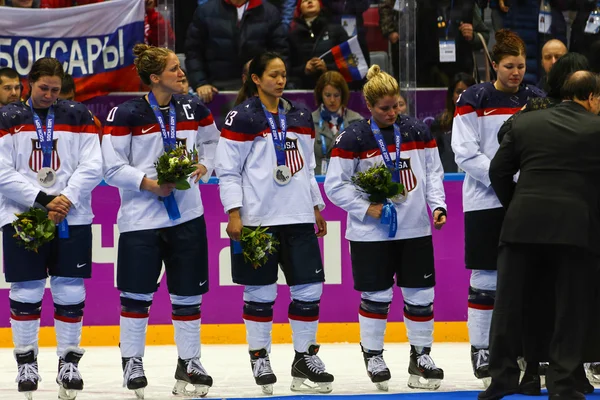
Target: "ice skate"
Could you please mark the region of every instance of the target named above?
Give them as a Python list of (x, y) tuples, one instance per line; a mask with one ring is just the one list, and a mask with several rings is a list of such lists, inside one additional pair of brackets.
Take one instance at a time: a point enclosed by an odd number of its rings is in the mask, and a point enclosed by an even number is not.
[(144, 389), (148, 383), (144, 372), (142, 358), (140, 357), (133, 357), (129, 358), (122, 358), (123, 376), (124, 376), (123, 387), (127, 387), (127, 389), (134, 391), (137, 398), (140, 399), (144, 399)]
[(249, 350), (251, 365), (256, 384), (261, 386), (263, 394), (273, 395), (273, 385), (278, 381), (271, 367), (269, 357), (266, 349), (260, 349), (258, 350)]
[(591, 384), (595, 385), (599, 385), (600, 383), (600, 362), (591, 362), (593, 363), (588, 363), (584, 364), (586, 375)]
[[(291, 386), (291, 391), (300, 391), (324, 393), (330, 393), (332, 389), (333, 376), (325, 371), (325, 365), (317, 355), (320, 345), (311, 345), (306, 353), (302, 353), (296, 352), (292, 367), (291, 373), (293, 378)], [(307, 379), (316, 385), (311, 385), (304, 383)]]
[(421, 389), (436, 390), (439, 388), (444, 377), (444, 373), (442, 369), (437, 367), (432, 359), (429, 355), (430, 351), (430, 347), (423, 347), (420, 353), (415, 346), (411, 345), (410, 362), (408, 370), (409, 374), (408, 387), (415, 389)]
[(378, 390), (384, 391), (388, 392), (388, 383), (391, 378), (391, 374), (383, 358), (383, 350), (377, 351), (369, 351), (364, 349), (361, 344), (362, 350), (367, 373), (372, 382), (374, 383)]
[[(176, 383), (172, 391), (173, 395), (179, 395), (191, 397), (205, 397), (213, 383), (212, 377), (208, 375), (198, 358), (194, 358), (187, 360), (183, 360), (179, 357), (175, 374)], [(196, 388), (192, 391), (190, 391), (185, 388), (189, 385), (192, 385)]]
[(84, 353), (84, 350), (76, 347), (69, 347), (59, 359), (58, 366), (58, 373), (56, 381), (59, 386), (58, 400), (74, 400), (76, 397), (79, 391), (83, 390), (84, 384), (80, 373), (78, 369), (78, 364)]
[(484, 389), (488, 388), (491, 382), (491, 377), (488, 370), (489, 366), (489, 349), (484, 348), (480, 349), (471, 346), (471, 358), (473, 370), (474, 374), (477, 379), (480, 379), (483, 385)]
[(34, 349), (31, 345), (24, 348), (17, 348), (14, 350), (14, 354), (18, 367), (18, 374), (15, 382), (18, 383), (18, 391), (24, 394), (28, 400), (33, 400), (33, 392), (38, 389), (38, 382), (42, 381), (38, 371), (38, 365)]

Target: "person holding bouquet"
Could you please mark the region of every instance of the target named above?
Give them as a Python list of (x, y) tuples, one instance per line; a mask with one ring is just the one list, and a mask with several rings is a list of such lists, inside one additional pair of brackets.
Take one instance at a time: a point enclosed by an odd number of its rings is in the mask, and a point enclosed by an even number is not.
[[(219, 182), (221, 201), (229, 218), (227, 232), (232, 241), (231, 252), (233, 282), (244, 286), (244, 300), (243, 317), (246, 327), (252, 369), (256, 384), (260, 386), (265, 394), (272, 394), (276, 378), (270, 366), (271, 334), (273, 319), (273, 307), (277, 294), (278, 265), (282, 266), (292, 297), (288, 312), (295, 354), (292, 364), (292, 391), (310, 388), (302, 383), (307, 379), (313, 383), (312, 390), (324, 393), (331, 392), (334, 377), (325, 371), (325, 366), (317, 354), (319, 350), (316, 337), (319, 315), (319, 304), (324, 282), (324, 269), (317, 237), (326, 235), (326, 224), (320, 213), (324, 205), (314, 174), (315, 163), (314, 150), (315, 131), (311, 111), (282, 97), (286, 81), (286, 67), (280, 56), (272, 52), (266, 52), (254, 57), (249, 67), (249, 76), (241, 90), (245, 92), (247, 99), (232, 110), (226, 117), (217, 149), (215, 167)], [(315, 222), (318, 230), (315, 234)]]
[(64, 74), (61, 62), (53, 58), (41, 58), (34, 62), (29, 74), (30, 97), (27, 101), (12, 103), (2, 108), (0, 114), (0, 223), (3, 233), (2, 243), (5, 280), (10, 283), (10, 319), (15, 347), (14, 353), (18, 366), (17, 389), (30, 399), (40, 380), (37, 361), (41, 306), (48, 274), (54, 306), (54, 323), (57, 342), (59, 399), (73, 399), (85, 387), (77, 365), (85, 352), (79, 347), (86, 294), (84, 280), (91, 277), (92, 261), (92, 221), (91, 192), (102, 179), (102, 162), (98, 130), (88, 109), (80, 103), (58, 99)]
[[(142, 82), (151, 87), (151, 91), (145, 96), (130, 100), (111, 110), (104, 128), (102, 146), (105, 179), (108, 184), (119, 188), (121, 201), (117, 222), (120, 232), (117, 266), (117, 286), (121, 293), (120, 346), (125, 386), (141, 397), (147, 384), (142, 359), (144, 355), (149, 311), (163, 262), (172, 305), (172, 317), (178, 356), (173, 393), (194, 396), (205, 396), (213, 382), (200, 362), (200, 326), (202, 295), (208, 291), (208, 254), (204, 210), (197, 184), (200, 179), (208, 180), (213, 163), (213, 157), (219, 134), (210, 112), (197, 97), (180, 94), (185, 76), (176, 55), (168, 49), (139, 44), (134, 47), (135, 65)], [(196, 387), (192, 392), (186, 389), (188, 383)]]
[(325, 181), (325, 191), (330, 201), (348, 212), (346, 237), (350, 242), (354, 288), (362, 293), (359, 314), (361, 345), (368, 376), (379, 390), (387, 391), (391, 374), (383, 358), (384, 336), (393, 292), (394, 278), (402, 291), (404, 302), (404, 319), (410, 344), (410, 357), (408, 386), (412, 388), (437, 389), (444, 376), (443, 370), (437, 367), (430, 355), (433, 338), (433, 310), (435, 275), (431, 227), (427, 207), (432, 211), (434, 227), (440, 230), (446, 221), (446, 209), (442, 167), (435, 141), (426, 125), (411, 116), (400, 115), (400, 99), (398, 82), (374, 64), (369, 70), (363, 93), (372, 118), (350, 124), (336, 139)]

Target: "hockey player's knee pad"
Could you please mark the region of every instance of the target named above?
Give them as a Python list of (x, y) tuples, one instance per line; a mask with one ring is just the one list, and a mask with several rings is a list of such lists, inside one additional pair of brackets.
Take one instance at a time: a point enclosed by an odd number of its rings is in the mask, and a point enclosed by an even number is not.
[(252, 286), (245, 286), (243, 298), (245, 302), (266, 303), (274, 303), (277, 296), (277, 284), (275, 283), (270, 285)]
[(42, 303), (41, 301), (34, 303), (15, 301), (17, 300), (10, 299), (10, 304), (11, 316), (12, 320), (23, 321), (39, 319), (41, 314), (41, 309)]
[(383, 319), (387, 319), (390, 307), (391, 302), (381, 302), (368, 300), (363, 298), (361, 301), (359, 308), (359, 314), (364, 317), (368, 318)]
[(290, 289), (291, 298), (298, 301), (305, 302), (319, 302), (323, 291), (323, 282), (318, 282), (316, 283), (304, 284), (291, 286)]
[(67, 305), (54, 303), (54, 307), (55, 311), (54, 316), (55, 319), (63, 322), (74, 323), (81, 322), (85, 305), (83, 301), (79, 303)]
[(484, 310), (489, 309), (493, 309), (495, 301), (496, 290), (485, 290), (477, 289), (473, 287), (469, 287), (468, 304), (469, 308), (480, 309)]
[(288, 310), (288, 315), (289, 319), (310, 322), (318, 321), (319, 317), (319, 306), (320, 300), (312, 301), (302, 301), (294, 299), (290, 303)]
[(55, 305), (74, 305), (79, 304), (84, 302), (86, 294), (86, 292), (83, 278), (76, 278), (58, 277), (54, 276), (50, 278), (51, 291)]
[(257, 322), (271, 322), (273, 319), (273, 308), (274, 302), (257, 302), (245, 301), (243, 311), (243, 319), (245, 320)]
[(185, 321), (196, 320), (201, 318), (201, 304), (190, 305), (186, 305), (172, 304), (172, 319), (174, 320)]
[(14, 282), (10, 284), (9, 298), (17, 302), (24, 303), (36, 303), (41, 302), (44, 294), (46, 279), (40, 279), (42, 280), (37, 280), (21, 282)]
[(433, 303), (426, 305), (413, 305), (405, 302), (404, 307), (404, 315), (411, 320), (419, 322), (424, 322), (433, 319)]
[(152, 303), (153, 293), (147, 294), (138, 294), (134, 293), (123, 292), (120, 297), (121, 305), (121, 316), (126, 317), (147, 318), (149, 314), (149, 309)]

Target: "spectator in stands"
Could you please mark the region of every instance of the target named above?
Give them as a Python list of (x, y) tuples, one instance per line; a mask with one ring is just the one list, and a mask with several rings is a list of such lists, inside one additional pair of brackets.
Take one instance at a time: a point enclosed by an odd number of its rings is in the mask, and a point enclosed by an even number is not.
[(72, 75), (65, 73), (64, 78), (63, 76), (61, 90), (59, 96), (60, 99), (73, 101), (75, 98), (75, 83), (73, 79)]
[[(239, 90), (236, 98), (234, 102), (233, 106), (236, 106), (247, 100), (248, 96), (247, 91), (241, 90)], [(245, 63), (242, 72), (242, 85), (243, 87), (245, 83), (249, 76), (249, 70), (250, 64), (253, 60), (249, 60), (249, 61)]]
[[(190, 93), (190, 87), (189, 82), (187, 78), (187, 75), (185, 75), (182, 83), (183, 86), (181, 94), (193, 94), (195, 93)], [(182, 70), (184, 73), (185, 74), (185, 71)]]
[(569, 51), (573, 52), (577, 52), (584, 55), (589, 58), (593, 69), (594, 67), (594, 63), (592, 59), (598, 57), (598, 53), (594, 49), (593, 43), (600, 39), (600, 33), (591, 34), (584, 31), (589, 21), (590, 13), (595, 10), (597, 3), (594, 1), (585, 1), (579, 0), (577, 3), (577, 12), (572, 25), (569, 47)]
[(295, 89), (313, 89), (319, 77), (328, 70), (338, 70), (332, 58), (329, 64), (318, 57), (331, 49), (349, 39), (345, 31), (340, 25), (330, 24), (327, 17), (321, 9), (321, 0), (297, 0), (296, 16), (289, 34), (291, 69), (291, 80)]
[(98, 3), (106, 0), (41, 0), (41, 4), (40, 8), (63, 8), (81, 5), (85, 5), (89, 4)]
[[(489, 31), (475, 7), (473, 0), (422, 0), (417, 11), (417, 72), (417, 80), (418, 86), (437, 87), (441, 86), (448, 87), (451, 77), (460, 72), (473, 73), (474, 65), (472, 52), (484, 48), (477, 34), (481, 33), (486, 44), (489, 40)], [(445, 62), (441, 59), (439, 50), (441, 41), (453, 41), (455, 45), (455, 62)]]
[(28, 8), (40, 8), (40, 0), (5, 0), (5, 6), (11, 7)]
[(237, 90), (241, 87), (240, 71), (247, 60), (266, 50), (278, 51), (286, 62), (289, 53), (286, 33), (276, 7), (264, 0), (212, 0), (197, 7), (192, 23), (189, 26), (185, 45), (186, 51), (186, 69), (191, 86), (205, 103), (210, 102), (214, 94), (221, 90)]
[(175, 43), (175, 36), (171, 26), (171, 23), (163, 17), (161, 13), (156, 10), (156, 0), (145, 0), (145, 15), (144, 24), (145, 42), (150, 45), (154, 46), (171, 48)]
[(400, 12), (399, 7), (400, 3), (395, 0), (383, 0), (379, 5), (380, 28), (383, 36), (387, 38), (391, 44), (391, 53), (394, 76), (398, 81), (400, 80), (399, 67), (399, 31), (398, 33)]
[(489, 4), (491, 11), (492, 26), (494, 31), (495, 32), (503, 28), (504, 24), (504, 18), (509, 10), (509, 0), (490, 0)]
[(343, 76), (338, 71), (328, 71), (321, 75), (316, 84), (314, 91), (315, 98), (318, 108), (311, 114), (315, 125), (315, 145), (314, 150), (316, 162), (315, 175), (325, 175), (327, 171), (331, 151), (335, 143), (336, 137), (348, 126), (353, 122), (364, 119), (361, 115), (354, 111), (348, 109), (347, 106), (350, 94), (348, 86)]
[(10, 103), (20, 100), (21, 92), (21, 84), (18, 73), (12, 68), (5, 67), (0, 69), (0, 107), (4, 106)]
[(538, 88), (545, 90), (547, 90), (547, 77), (550, 70), (559, 58), (565, 55), (568, 51), (568, 50), (564, 43), (557, 39), (552, 39), (547, 41), (542, 48), (541, 55), (541, 63), (544, 71), (544, 75), (540, 80), (537, 85)]
[(472, 75), (465, 73), (458, 73), (453, 78), (448, 88), (446, 96), (446, 109), (439, 115), (435, 119), (430, 128), (431, 132), (434, 136), (436, 140), (444, 172), (449, 173), (455, 173), (459, 171), (455, 161), (455, 156), (451, 146), (452, 130), (452, 126), (456, 103), (461, 93), (469, 87), (475, 84), (476, 82)]
[(403, 92), (399, 92), (398, 110), (398, 114), (403, 115), (408, 115), (408, 103), (406, 94)]
[(367, 64), (370, 65), (370, 56), (366, 38), (366, 31), (364, 25), (363, 13), (369, 9), (370, 5), (369, 0), (322, 0), (323, 7), (330, 15), (330, 22), (341, 25), (346, 31), (349, 37), (357, 35), (359, 43), (365, 57)]

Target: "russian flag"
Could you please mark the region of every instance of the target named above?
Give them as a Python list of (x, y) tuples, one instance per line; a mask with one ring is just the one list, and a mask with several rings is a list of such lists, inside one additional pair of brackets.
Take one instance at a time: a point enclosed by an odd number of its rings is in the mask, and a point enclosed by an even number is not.
[(334, 47), (328, 52), (319, 57), (322, 58), (330, 53), (332, 54), (335, 63), (339, 71), (344, 77), (347, 82), (362, 80), (366, 75), (368, 71), (368, 66), (358, 41), (357, 36), (353, 36), (352, 38)]
[(10, 7), (2, 7), (0, 22), (0, 68), (7, 67), (14, 68), (24, 80), (29, 73), (33, 62), (42, 57), (53, 57), (62, 62), (66, 73), (73, 75), (76, 86), (76, 100), (81, 101), (112, 92), (135, 92), (143, 88), (133, 65), (133, 45), (144, 42), (144, 2), (137, 0), (113, 0), (100, 3), (67, 8), (47, 9), (34, 9)]

